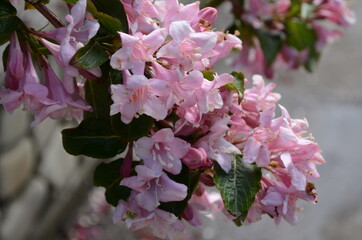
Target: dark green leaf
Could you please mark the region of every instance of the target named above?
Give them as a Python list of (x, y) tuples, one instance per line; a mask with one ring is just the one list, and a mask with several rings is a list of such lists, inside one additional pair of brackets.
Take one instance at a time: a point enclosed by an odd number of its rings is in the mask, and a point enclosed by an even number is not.
[(3, 68), (5, 72), (7, 68), (7, 64), (9, 53), (10, 44), (8, 44), (5, 49), (2, 56)]
[(21, 27), (22, 26), (22, 22), (16, 15), (16, 9), (9, 2), (5, 1), (0, 1), (0, 35), (3, 35), (11, 33), (15, 31)]
[(136, 140), (140, 138), (149, 134), (150, 130), (153, 125), (154, 121), (153, 118), (148, 116), (144, 114), (138, 117), (139, 118), (134, 118), (131, 123), (127, 124), (123, 123), (121, 120), (120, 114), (115, 114), (117, 115), (112, 116), (111, 120), (112, 122), (112, 126), (116, 134), (121, 137), (123, 142), (135, 141)]
[(111, 158), (124, 151), (127, 145), (127, 144), (121, 142), (121, 138), (115, 135), (111, 129), (110, 122), (104, 119), (93, 119), (91, 118), (83, 120), (77, 128), (67, 129), (62, 131), (63, 146), (66, 151), (70, 154), (75, 155), (84, 155), (95, 158)]
[(0, 46), (8, 42), (9, 40), (9, 35), (0, 35)]
[(315, 31), (310, 27), (307, 24), (307, 23), (296, 20), (291, 20), (286, 23), (286, 29), (287, 33), (286, 42), (288, 45), (293, 47), (299, 51), (313, 47), (317, 39)]
[(168, 202), (161, 202), (159, 208), (166, 211), (173, 213), (177, 217), (181, 218), (189, 200), (192, 196), (193, 193), (196, 188), (199, 181), (200, 176), (200, 172), (194, 170), (190, 170), (187, 166), (183, 165), (182, 171), (179, 175), (175, 175), (169, 174), (168, 176), (173, 180), (176, 182), (186, 185), (188, 189), (186, 198), (182, 201)]
[(261, 179), (261, 169), (252, 164), (250, 164), (243, 162), (242, 157), (238, 155), (232, 155), (232, 166), (231, 170), (227, 174), (215, 161), (214, 165), (215, 173), (214, 178), (214, 182), (217, 188), (220, 192), (224, 202), (225, 207), (230, 213), (236, 217), (236, 222), (240, 222), (244, 221), (247, 215), (249, 209), (252, 205), (255, 199), (255, 195), (260, 191), (261, 187), (260, 183)]
[(258, 30), (255, 30), (257, 36), (260, 42), (261, 46), (262, 49), (268, 65), (271, 65), (280, 51), (282, 46), (282, 40), (280, 35), (270, 33), (270, 32), (260, 29), (256, 29)]
[(109, 91), (110, 81), (108, 77), (102, 77), (107, 75), (103, 75), (100, 79), (92, 80), (87, 80), (85, 84), (85, 88), (86, 98), (87, 103), (91, 105), (93, 110), (92, 112), (84, 112), (84, 119), (91, 118), (110, 118), (110, 107), (111, 99)]
[(113, 69), (110, 69), (109, 73), (110, 79), (112, 84), (123, 84), (123, 75), (122, 71), (118, 70), (111, 68)]
[(108, 188), (107, 188), (105, 193), (106, 201), (110, 204), (115, 207), (117, 206), (119, 201), (121, 200), (125, 200), (126, 201), (128, 199), (131, 192), (131, 189), (127, 187), (123, 186), (120, 186), (119, 184), (115, 184)]
[(78, 50), (72, 58), (70, 62), (70, 64), (78, 68), (85, 69), (91, 69), (99, 66), (108, 60), (108, 55), (102, 48), (96, 40), (97, 39), (93, 38), (83, 47)]
[(91, 0), (98, 11), (106, 14), (114, 18), (119, 20), (122, 26), (123, 27), (119, 30), (123, 32), (128, 32), (128, 22), (126, 14), (122, 4), (121, 1), (117, 0), (106, 0), (108, 1), (102, 0)]
[[(93, 15), (95, 19), (97, 19), (101, 26), (105, 30), (105, 34), (108, 32), (115, 35), (118, 35), (118, 31), (122, 31), (122, 23), (118, 19), (107, 14), (97, 9), (97, 8), (92, 1), (93, 0), (88, 0), (87, 3), (87, 10)], [(120, 0), (118, 3), (121, 4)], [(104, 2), (108, 2), (108, 0), (107, 1)]]
[[(87, 11), (91, 13), (95, 19), (97, 19), (101, 26), (101, 32), (103, 29), (103, 33), (105, 36), (108, 32), (115, 35), (118, 35), (118, 31), (122, 31), (123, 30), (122, 26), (125, 24), (124, 28), (127, 28), (124, 32), (128, 32), (127, 20), (125, 13), (124, 16), (125, 23), (121, 20), (118, 19), (122, 18), (120, 16), (125, 12), (118, 12), (118, 16), (113, 16), (106, 11), (102, 8), (98, 8), (103, 6), (102, 5), (100, 6), (94, 4), (98, 1), (91, 0), (87, 0)], [(110, 12), (111, 10), (113, 15), (114, 13), (114, 8), (119, 9), (115, 11), (117, 11), (120, 9), (119, 4), (123, 10), (123, 6), (120, 1), (108, 0), (102, 0), (104, 4), (108, 4), (111, 3), (109, 2), (116, 3), (116, 5), (112, 6), (112, 4), (106, 6), (110, 8)], [(70, 4), (75, 4), (79, 1), (77, 0), (62, 0)]]
[(17, 12), (15, 7), (7, 1), (2, 0), (1, 2), (0, 0), (0, 17), (5, 17), (10, 15), (15, 16)]
[(103, 163), (99, 164), (95, 170), (93, 178), (93, 185), (98, 187), (101, 186), (106, 188), (109, 187), (118, 181), (119, 183), (120, 175), (120, 169), (122, 165), (123, 161), (123, 159), (119, 159), (108, 163)]
[(107, 164), (102, 162), (95, 170), (93, 178), (93, 182), (94, 186), (106, 188), (105, 196), (108, 203), (116, 207), (120, 199), (127, 200), (130, 194), (131, 190), (127, 187), (118, 185), (122, 179), (120, 175), (120, 169), (124, 159), (118, 159)]

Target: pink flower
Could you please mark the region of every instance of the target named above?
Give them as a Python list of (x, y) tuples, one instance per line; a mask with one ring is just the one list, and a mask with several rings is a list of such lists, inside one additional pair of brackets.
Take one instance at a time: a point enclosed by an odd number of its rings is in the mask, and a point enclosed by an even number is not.
[[(91, 20), (85, 20), (86, 8), (86, 0), (80, 0), (71, 8), (71, 14), (66, 16), (66, 20), (69, 22), (68, 26), (59, 28), (54, 30), (41, 33), (46, 37), (57, 41), (60, 45), (53, 44), (46, 40), (42, 39), (42, 43), (50, 50), (60, 66), (65, 68), (63, 79), (65, 87), (69, 93), (73, 93), (75, 91), (74, 84), (74, 77), (79, 76), (79, 70), (69, 65), (70, 61), (78, 49), (82, 47), (94, 36), (95, 36), (100, 26), (98, 22)], [(100, 68), (92, 69), (86, 71), (82, 70), (81, 73), (91, 75), (97, 77), (101, 76)]]
[[(19, 71), (12, 68), (19, 67), (23, 68), (23, 66), (16, 65), (14, 66), (9, 66), (9, 69), (6, 74), (9, 78), (5, 81), (14, 89), (1, 87), (0, 90), (0, 104), (4, 104), (5, 109), (9, 112), (12, 112), (22, 104), (35, 115), (39, 113), (43, 106), (47, 105), (52, 104), (51, 100), (47, 98), (48, 93), (48, 89), (44, 86), (40, 84), (39, 78), (35, 70), (30, 53), (26, 45), (26, 55), (24, 60), (25, 64), (25, 68), (24, 75)], [(9, 58), (9, 63), (20, 64), (22, 58), (20, 52), (19, 54), (20, 49), (17, 44), (15, 44), (13, 50), (15, 54)], [(16, 41), (15, 37), (11, 40)], [(15, 60), (12, 59), (14, 56)]]
[[(327, 1), (320, 2), (315, 11), (316, 17), (324, 19), (325, 18), (339, 25), (346, 27), (352, 24), (356, 21), (354, 13), (348, 8), (346, 2), (343, 0), (331, 0)], [(321, 1), (316, 1), (319, 2)]]
[(199, 11), (196, 17), (192, 19), (192, 20), (190, 23), (191, 27), (197, 32), (201, 32), (206, 31), (211, 28), (211, 27), (216, 20), (218, 15), (217, 9), (216, 9), (212, 7), (206, 7)]
[(160, 238), (164, 238), (168, 237), (172, 240), (179, 232), (183, 232), (185, 228), (184, 224), (173, 214), (160, 209), (156, 209), (153, 211), (148, 211), (141, 208), (137, 203), (134, 198), (134, 194), (132, 192), (128, 203), (122, 200), (121, 200), (115, 210), (113, 218), (113, 222), (116, 223), (123, 221), (125, 221), (128, 228), (133, 231), (138, 230), (144, 228), (148, 226), (152, 229), (154, 235)]
[[(159, 9), (161, 17), (162, 23), (163, 21), (162, 27), (167, 28), (174, 22), (179, 21), (190, 21), (196, 17), (199, 12), (199, 5), (200, 3), (198, 1), (190, 4), (184, 5), (179, 3), (178, 0), (168, 0), (166, 1), (162, 1), (165, 3), (159, 5)], [(163, 12), (164, 16), (163, 17), (161, 12)]]
[(122, 41), (122, 48), (117, 51), (111, 58), (111, 66), (115, 69), (124, 70), (128, 69), (132, 70), (133, 74), (138, 75), (144, 74), (145, 63), (155, 61), (154, 54), (158, 48), (160, 48), (164, 41), (167, 35), (167, 30), (162, 28), (152, 31), (149, 35), (144, 35), (140, 33), (134, 35), (134, 36), (126, 34), (121, 32), (120, 34)]
[(49, 65), (44, 67), (46, 85), (49, 91), (48, 98), (55, 102), (53, 104), (49, 105), (42, 108), (35, 119), (32, 123), (32, 127), (33, 126), (37, 125), (47, 117), (54, 119), (58, 119), (63, 117), (67, 115), (71, 116), (79, 122), (83, 119), (83, 111), (90, 111), (93, 109), (88, 105), (85, 102), (78, 94), (74, 93), (72, 95), (68, 93), (62, 83), (56, 75), (51, 67)]
[(158, 120), (164, 119), (167, 115), (167, 111), (166, 104), (160, 100), (157, 96), (157, 92), (165, 87), (163, 82), (156, 79), (148, 79), (143, 75), (131, 75), (128, 73), (124, 73), (124, 84), (111, 85), (111, 89), (112, 99), (114, 103), (111, 106), (111, 116), (121, 112), (121, 118), (123, 122), (127, 124), (131, 122), (133, 118), (144, 113)]
[(151, 168), (162, 168), (167, 171), (171, 173), (176, 175), (181, 172), (182, 166), (180, 158), (184, 157), (188, 152), (190, 148), (190, 144), (183, 140), (174, 136), (172, 130), (168, 128), (164, 128), (153, 134), (151, 138), (147, 137), (140, 138), (136, 143), (136, 153), (145, 163), (145, 165)]
[(250, 163), (256, 162), (259, 167), (264, 167), (269, 165), (270, 157), (270, 152), (267, 146), (257, 140), (253, 137), (250, 137), (246, 142), (245, 147), (243, 153), (244, 161)]
[(229, 172), (231, 168), (231, 154), (241, 154), (241, 151), (228, 141), (224, 137), (229, 129), (227, 125), (231, 117), (225, 117), (218, 120), (214, 123), (210, 129), (210, 133), (203, 137), (199, 139), (195, 146), (203, 148), (206, 152), (208, 157), (209, 158), (218, 162), (218, 164), (222, 167), (225, 172)]
[(207, 158), (207, 154), (205, 150), (202, 148), (190, 148), (186, 155), (182, 158), (182, 162), (186, 165), (191, 169), (195, 169), (200, 168), (200, 169), (205, 168), (211, 168), (212, 164), (212, 162)]
[(200, 63), (202, 64), (203, 59), (216, 55), (216, 53), (212, 50), (217, 42), (217, 34), (214, 32), (195, 32), (191, 27), (189, 22), (183, 21), (177, 21), (171, 23), (170, 27), (169, 32), (173, 40), (162, 47), (157, 54), (157, 58), (163, 58), (172, 60), (177, 61), (183, 66), (184, 70), (191, 70), (195, 64)]
[(120, 184), (128, 187), (138, 192), (135, 197), (135, 199), (139, 206), (148, 211), (152, 211), (156, 209), (160, 204), (160, 202), (164, 202), (181, 201), (185, 199), (187, 195), (187, 188), (185, 185), (175, 182), (168, 177), (166, 173), (159, 169), (152, 169), (142, 165), (138, 165), (136, 168), (137, 176), (133, 176), (126, 178), (122, 179)]

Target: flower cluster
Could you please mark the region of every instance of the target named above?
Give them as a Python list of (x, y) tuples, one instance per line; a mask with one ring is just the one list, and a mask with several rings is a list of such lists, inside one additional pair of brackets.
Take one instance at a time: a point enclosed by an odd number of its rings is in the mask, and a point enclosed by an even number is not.
[[(68, 116), (73, 118), (80, 122), (83, 117), (83, 111), (89, 111), (92, 109), (84, 100), (84, 94), (83, 83), (76, 81), (77, 77), (80, 81), (83, 77), (93, 78), (100, 77), (100, 69), (80, 70), (70, 65), (70, 61), (76, 51), (82, 47), (91, 38), (97, 33), (99, 26), (98, 22), (90, 20), (85, 20), (86, 8), (86, 0), (80, 0), (72, 9), (71, 14), (65, 17), (69, 25), (46, 32), (40, 32), (37, 37), (35, 35), (33, 41), (41, 42), (52, 54), (59, 66), (64, 69), (62, 80), (57, 76), (45, 56), (36, 51), (36, 56), (40, 63), (40, 69), (44, 74), (45, 81), (42, 81), (35, 68), (31, 54), (31, 45), (24, 41), (20, 43), (16, 33), (11, 34), (6, 67), (5, 86), (0, 86), (0, 103), (4, 105), (5, 110), (11, 113), (21, 105), (35, 116), (32, 126), (37, 125), (46, 118), (59, 119)], [(58, 44), (46, 40), (45, 37), (57, 42)]]
[[(261, 76), (255, 75), (253, 79), (253, 87), (245, 91), (243, 96), (227, 87), (234, 81), (234, 76), (227, 74), (214, 74), (211, 79), (206, 79), (205, 72), (211, 69), (216, 62), (233, 48), (241, 48), (241, 41), (233, 35), (213, 31), (211, 26), (217, 15), (217, 11), (211, 7), (199, 10), (198, 3), (183, 5), (176, 1), (158, 1), (154, 3), (145, 0), (137, 4), (132, 1), (123, 1), (129, 18), (130, 33), (120, 33), (122, 47), (111, 57), (111, 67), (123, 71), (123, 83), (111, 85), (112, 101), (111, 114), (120, 113), (122, 121), (127, 124), (142, 114), (150, 116), (161, 124), (155, 124), (150, 131), (150, 136), (142, 137), (135, 142), (135, 153), (142, 161), (136, 164), (134, 175), (125, 178), (119, 183), (131, 189), (131, 193), (127, 201), (122, 199), (117, 206), (114, 218), (115, 222), (125, 221), (130, 229), (135, 230), (151, 225), (155, 235), (159, 237), (171, 237), (185, 228), (180, 217), (194, 226), (201, 225), (200, 213), (214, 213), (225, 208), (219, 195), (211, 194), (204, 186), (213, 186), (213, 168), (216, 163), (227, 173), (232, 169), (232, 155), (244, 155), (244, 161), (264, 169), (261, 181), (262, 190), (258, 193), (244, 223), (257, 221), (262, 214), (268, 214), (278, 222), (283, 217), (290, 223), (296, 223), (296, 199), (304, 199), (312, 202), (316, 201), (313, 185), (307, 181), (319, 177), (314, 165), (324, 163), (317, 144), (304, 136), (308, 126), (306, 121), (291, 119), (287, 111), (281, 106), (282, 116), (274, 119), (274, 112), (280, 95), (272, 92), (274, 84), (265, 85)], [(183, 168), (201, 174), (195, 190), (174, 180), (174, 176), (183, 175)], [(186, 209), (178, 216), (168, 211), (165, 203), (186, 201)], [(177, 120), (171, 120), (170, 115), (175, 116)], [(234, 218), (226, 212), (229, 217)]]
[[(233, 34), (214, 31), (212, 26), (217, 17), (217, 9), (210, 7), (200, 9), (199, 2), (184, 5), (175, 0), (108, 0), (79, 0), (71, 9), (69, 15), (65, 18), (68, 24), (49, 31), (36, 31), (32, 29), (16, 29), (9, 34), (10, 43), (8, 52), (5, 85), (0, 87), (0, 102), (10, 113), (22, 104), (35, 115), (34, 126), (48, 117), (55, 119), (70, 116), (81, 122), (85, 110), (84, 119), (77, 128), (62, 131), (64, 148), (71, 154), (102, 158), (118, 157), (123, 151), (126, 156), (107, 164), (103, 163), (95, 170), (94, 185), (106, 187), (106, 200), (116, 206), (113, 222), (125, 222), (130, 230), (152, 227), (154, 236), (171, 238), (185, 229), (185, 221), (194, 227), (202, 224), (200, 214), (212, 216), (221, 211), (236, 223), (253, 223), (266, 213), (278, 223), (283, 218), (291, 224), (297, 223), (297, 200), (301, 199), (314, 203), (318, 199), (314, 187), (310, 181), (319, 177), (316, 166), (325, 162), (318, 146), (311, 136), (306, 136), (308, 125), (306, 120), (292, 119), (285, 108), (279, 105), (282, 114), (277, 118), (275, 112), (281, 95), (272, 92), (276, 84), (265, 84), (261, 75), (254, 75), (249, 82), (240, 72), (218, 74), (212, 71), (213, 66), (234, 49), (241, 50), (242, 41)], [(251, 11), (247, 18), (248, 24), (263, 25), (265, 21), (257, 16), (285, 15), (290, 7), (290, 1), (277, 1), (277, 7), (257, 1), (250, 1), (248, 5)], [(319, 1), (317, 5), (325, 6), (313, 9), (314, 18), (328, 18), (343, 26), (351, 22), (343, 13), (338, 19), (333, 7)], [(58, 78), (48, 61), (50, 54), (64, 71), (62, 81)], [(34, 65), (36, 59), (46, 79), (41, 81)], [(113, 9), (108, 11), (106, 6), (112, 6), (125, 16), (118, 18)], [(250, 41), (243, 41), (245, 49), (250, 52)], [(83, 82), (78, 80), (86, 79), (89, 88), (83, 88)], [(218, 193), (209, 189), (216, 186)], [(275, 29), (284, 29), (278, 25)]]
[(242, 3), (236, 1), (232, 1), (235, 18), (240, 19), (240, 24), (236, 27), (240, 32), (240, 37), (243, 41), (243, 49), (240, 55), (235, 62), (236, 66), (243, 66), (246, 72), (257, 74), (262, 74), (267, 77), (272, 78), (275, 68), (283, 66), (288, 69), (296, 69), (303, 65), (307, 70), (311, 70), (313, 63), (317, 61), (321, 52), (328, 43), (332, 42), (342, 35), (342, 28), (346, 28), (355, 22), (355, 18), (354, 14), (348, 7), (346, 1), (342, 0), (324, 0), (302, 1), (280, 0), (275, 1), (259, 0), (247, 0)]

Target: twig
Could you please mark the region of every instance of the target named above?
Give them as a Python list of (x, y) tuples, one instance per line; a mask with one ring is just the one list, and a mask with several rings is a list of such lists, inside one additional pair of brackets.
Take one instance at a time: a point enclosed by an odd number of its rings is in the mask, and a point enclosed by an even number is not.
[(25, 1), (32, 5), (36, 9), (55, 27), (58, 28), (63, 27), (65, 26), (59, 18), (48, 8), (40, 1), (28, 0)]

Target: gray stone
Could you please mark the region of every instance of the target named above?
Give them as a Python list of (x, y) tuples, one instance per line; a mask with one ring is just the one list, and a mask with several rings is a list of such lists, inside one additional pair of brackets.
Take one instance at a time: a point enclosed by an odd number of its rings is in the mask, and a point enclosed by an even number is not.
[(51, 136), (54, 131), (58, 121), (53, 120), (48, 118), (49, 119), (46, 119), (41, 123), (33, 128), (33, 133), (36, 141), (40, 149), (44, 148), (46, 147)]
[(62, 127), (56, 127), (50, 138), (47, 146), (44, 150), (42, 154), (43, 155), (42, 162), (40, 166), (40, 171), (45, 177), (49, 179), (52, 184), (54, 184), (59, 190), (66, 183), (71, 173), (76, 169), (78, 161), (77, 157), (73, 156), (69, 154), (63, 149), (61, 133)]
[(45, 180), (40, 178), (37, 178), (32, 180), (26, 189), (20, 197), (12, 203), (9, 207), (3, 223), (0, 227), (0, 239), (5, 240), (19, 240), (28, 239), (29, 235), (32, 231), (36, 224), (37, 218), (39, 214), (45, 203), (47, 196), (47, 184)]
[(1, 112), (0, 139), (0, 146), (6, 146), (16, 141), (22, 137), (27, 132), (30, 127), (30, 121), (29, 116), (27, 112), (20, 109), (16, 109), (12, 114), (10, 114), (4, 111)]
[(30, 139), (27, 138), (22, 140), (14, 147), (10, 150), (0, 155), (0, 198), (4, 199), (9, 197), (16, 193), (20, 188), (26, 184), (29, 177), (32, 173), (35, 163), (35, 159), (33, 146)]
[(331, 220), (327, 226), (325, 230), (325, 240), (339, 240), (343, 239), (354, 240), (360, 240), (362, 235), (362, 205), (358, 206), (353, 205), (349, 205), (347, 209), (344, 209), (333, 218)]

